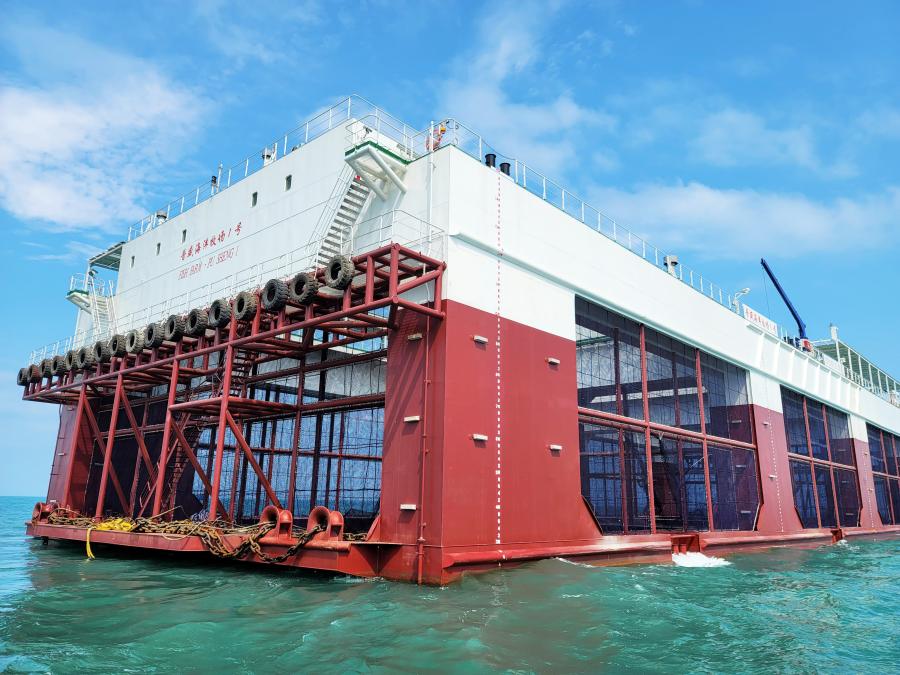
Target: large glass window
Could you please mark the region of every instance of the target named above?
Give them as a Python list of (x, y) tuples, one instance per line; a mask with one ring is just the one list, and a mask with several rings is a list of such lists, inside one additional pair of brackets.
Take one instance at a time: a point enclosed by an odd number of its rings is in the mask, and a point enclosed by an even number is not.
[(875, 483), (876, 498), (879, 514), (884, 525), (900, 524), (900, 455), (900, 437), (868, 423), (867, 429), (869, 452)]
[(782, 387), (782, 401), (785, 429), (790, 457), (791, 474), (795, 505), (803, 527), (812, 528), (856, 527), (859, 523), (860, 500), (857, 473), (855, 468), (853, 443), (849, 430), (849, 420), (847, 414)]
[(658, 531), (753, 530), (760, 501), (746, 371), (654, 330), (579, 298), (576, 302), (578, 395), (580, 414), (582, 490), (604, 532), (626, 534)]

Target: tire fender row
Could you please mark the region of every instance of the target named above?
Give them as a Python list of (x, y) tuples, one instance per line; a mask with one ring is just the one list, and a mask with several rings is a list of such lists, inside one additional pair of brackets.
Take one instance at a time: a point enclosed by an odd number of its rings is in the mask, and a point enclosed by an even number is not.
[(268, 281), (259, 292), (249, 291), (240, 292), (231, 300), (220, 298), (213, 301), (208, 308), (194, 308), (185, 315), (173, 314), (163, 321), (151, 323), (141, 329), (134, 329), (124, 334), (115, 334), (107, 340), (102, 340), (22, 368), (17, 373), (17, 384), (23, 387), (70, 373), (88, 370), (97, 364), (159, 348), (165, 343), (175, 343), (187, 338), (196, 339), (204, 336), (207, 330), (216, 330), (228, 326), (233, 316), (237, 321), (252, 322), (260, 310), (275, 315), (289, 305), (298, 307), (308, 305), (318, 298), (337, 299), (335, 295), (322, 295), (323, 285), (334, 291), (343, 291), (350, 286), (356, 273), (356, 268), (349, 256), (335, 255), (318, 275), (313, 272), (301, 272), (288, 279), (273, 278)]

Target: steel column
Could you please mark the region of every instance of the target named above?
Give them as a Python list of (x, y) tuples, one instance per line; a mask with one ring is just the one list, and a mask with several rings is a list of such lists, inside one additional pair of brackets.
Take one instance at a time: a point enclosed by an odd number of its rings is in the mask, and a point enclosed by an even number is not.
[[(103, 513), (103, 508), (105, 504), (105, 496), (111, 462), (111, 457), (115, 441), (118, 413), (123, 390), (123, 378), (120, 372), (117, 379), (108, 432), (107, 433), (106, 446), (100, 484), (95, 512), (95, 518), (100, 519)], [(124, 509), (126, 505), (123, 500), (121, 507)], [(124, 498), (124, 495), (120, 495), (120, 500)]]

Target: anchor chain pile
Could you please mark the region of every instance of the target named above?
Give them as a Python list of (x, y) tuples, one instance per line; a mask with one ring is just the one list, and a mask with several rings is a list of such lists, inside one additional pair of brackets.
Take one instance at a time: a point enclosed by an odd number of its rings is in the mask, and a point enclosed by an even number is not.
[[(86, 529), (86, 551), (89, 558), (94, 558), (90, 544), (91, 531), (114, 531), (155, 534), (177, 538), (197, 536), (209, 552), (218, 557), (228, 559), (242, 559), (252, 552), (265, 562), (273, 564), (283, 562), (293, 556), (324, 528), (318, 525), (309, 530), (292, 532), (298, 540), (280, 555), (271, 555), (262, 550), (260, 540), (276, 526), (274, 522), (259, 523), (251, 526), (236, 526), (224, 521), (202, 521), (180, 520), (168, 521), (142, 517), (134, 519), (119, 517), (97, 522), (91, 518), (69, 513), (60, 509), (50, 514), (47, 520), (48, 524), (70, 526)], [(236, 547), (230, 544), (227, 537), (236, 535), (242, 537)]]

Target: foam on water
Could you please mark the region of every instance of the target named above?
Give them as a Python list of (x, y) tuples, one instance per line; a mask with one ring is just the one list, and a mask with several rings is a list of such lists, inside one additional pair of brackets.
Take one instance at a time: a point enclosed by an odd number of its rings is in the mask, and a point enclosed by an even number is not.
[(727, 560), (713, 556), (708, 556), (698, 552), (688, 552), (684, 553), (676, 553), (672, 554), (672, 560), (675, 565), (681, 567), (721, 567), (731, 565)]

